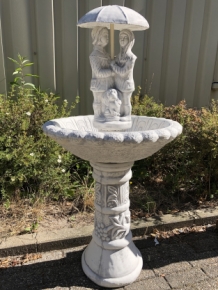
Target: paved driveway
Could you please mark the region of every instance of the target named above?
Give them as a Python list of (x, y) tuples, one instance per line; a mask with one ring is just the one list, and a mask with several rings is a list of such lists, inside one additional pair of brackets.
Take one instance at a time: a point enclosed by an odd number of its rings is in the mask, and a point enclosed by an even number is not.
[[(192, 233), (175, 236), (169, 239), (161, 240), (159, 245), (155, 246), (154, 240), (150, 238), (142, 239), (136, 239), (135, 243), (140, 250), (143, 256), (144, 265), (141, 273), (136, 282), (121, 289), (141, 290), (178, 289), (194, 290), (199, 289), (205, 290), (210, 289), (218, 289), (218, 232), (212, 227), (205, 232)], [(8, 290), (29, 289), (33, 290), (46, 289), (104, 289), (97, 286), (88, 279), (84, 274), (82, 270), (80, 261), (82, 252), (85, 246), (42, 253), (42, 258), (29, 262), (21, 266), (11, 267), (4, 269), (0, 269), (0, 289)]]

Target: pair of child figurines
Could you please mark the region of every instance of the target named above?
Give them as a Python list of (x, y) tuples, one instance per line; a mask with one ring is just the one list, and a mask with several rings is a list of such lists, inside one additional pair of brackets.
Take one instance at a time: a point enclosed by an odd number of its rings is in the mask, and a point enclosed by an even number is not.
[(131, 126), (131, 104), (130, 100), (132, 93), (135, 89), (133, 77), (133, 70), (136, 58), (136, 56), (131, 52), (135, 39), (132, 31), (125, 29), (121, 30), (119, 34), (120, 52), (114, 59), (111, 59), (105, 48), (109, 41), (109, 37), (108, 28), (98, 26), (92, 29), (93, 50), (90, 56), (90, 62), (92, 70), (92, 76), (90, 89), (93, 93), (94, 99), (93, 105), (95, 120), (96, 124), (115, 121), (128, 122), (128, 126), (123, 124), (121, 127), (127, 127)]

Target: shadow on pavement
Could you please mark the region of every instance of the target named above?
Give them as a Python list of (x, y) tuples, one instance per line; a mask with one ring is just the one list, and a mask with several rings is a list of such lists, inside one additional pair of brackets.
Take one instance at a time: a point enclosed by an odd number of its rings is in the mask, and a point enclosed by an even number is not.
[[(90, 289), (102, 289), (90, 281), (84, 274), (81, 267), (81, 259), (82, 251), (67, 252), (65, 257), (57, 260), (36, 262), (34, 264), (24, 265), (16, 267), (4, 269), (0, 269), (0, 289), (5, 290), (20, 289), (24, 290), (28, 289), (35, 290), (59, 287), (75, 289), (84, 287)], [(211, 262), (218, 262), (218, 234), (213, 227), (205, 232), (183, 234), (163, 240), (159, 240), (160, 244), (156, 246), (153, 238), (139, 239), (134, 241), (136, 245), (140, 250), (142, 254), (144, 262), (143, 270), (153, 270), (156, 276), (158, 276), (158, 272), (161, 268), (172, 264), (178, 266), (185, 262), (193, 263), (201, 260), (202, 259), (211, 259)]]

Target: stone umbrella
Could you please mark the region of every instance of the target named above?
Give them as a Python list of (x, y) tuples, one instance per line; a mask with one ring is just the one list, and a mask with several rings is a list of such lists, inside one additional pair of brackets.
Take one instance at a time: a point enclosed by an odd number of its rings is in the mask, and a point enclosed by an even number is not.
[(115, 58), (114, 57), (114, 30), (119, 30), (128, 29), (132, 31), (139, 31), (148, 29), (149, 25), (146, 19), (142, 15), (135, 11), (129, 8), (123, 6), (114, 5), (104, 6), (98, 7), (90, 11), (83, 16), (78, 22), (77, 26), (84, 28), (93, 28), (97, 26), (102, 26), (107, 27), (110, 31), (110, 39), (111, 55), (111, 59)]
[[(130, 227), (130, 218), (129, 181), (132, 176), (131, 168), (134, 161), (149, 157), (182, 133), (182, 126), (175, 121), (159, 118), (140, 116), (131, 116), (131, 110), (130, 97), (134, 89), (133, 70), (136, 57), (131, 51), (134, 40), (133, 30), (144, 30), (150, 27), (144, 17), (129, 8), (114, 5), (99, 7), (89, 12), (79, 20), (78, 26), (94, 29), (94, 49), (90, 56), (92, 71), (91, 88), (94, 98), (93, 108), (95, 115), (63, 118), (49, 121), (43, 125), (44, 132), (67, 150), (79, 157), (89, 161), (93, 169), (93, 177), (95, 181), (95, 228), (92, 235), (92, 240), (83, 253), (82, 258), (82, 267), (85, 274), (97, 284), (103, 287), (113, 288), (122, 287), (135, 281), (139, 275), (143, 266), (142, 255), (133, 242)], [(119, 39), (121, 50), (118, 56), (119, 60), (115, 59), (113, 50), (114, 38), (114, 29), (121, 30)], [(111, 57), (104, 49), (108, 42), (108, 27), (111, 32)], [(103, 30), (102, 35), (99, 33)]]

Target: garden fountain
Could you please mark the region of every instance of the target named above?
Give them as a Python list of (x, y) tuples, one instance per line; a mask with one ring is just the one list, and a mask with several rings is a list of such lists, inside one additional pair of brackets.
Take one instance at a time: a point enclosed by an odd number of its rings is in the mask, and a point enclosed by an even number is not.
[[(101, 286), (110, 288), (121, 287), (135, 281), (142, 270), (142, 257), (132, 240), (132, 235), (130, 230), (129, 191), (129, 181), (132, 175), (131, 169), (134, 161), (149, 157), (178, 136), (182, 131), (182, 126), (178, 123), (169, 119), (141, 116), (131, 116), (131, 108), (130, 97), (134, 90), (133, 69), (136, 57), (131, 50), (134, 43), (134, 30), (146, 30), (149, 26), (144, 17), (129, 8), (114, 5), (99, 7), (89, 12), (79, 20), (78, 25), (82, 27), (92, 28), (93, 50), (90, 56), (90, 62), (92, 70), (91, 88), (94, 98), (93, 106), (94, 115), (63, 118), (52, 120), (45, 123), (43, 127), (44, 132), (67, 150), (79, 157), (89, 161), (93, 169), (93, 176), (95, 180), (95, 219), (92, 240), (85, 250), (82, 256), (82, 266), (85, 273), (92, 281)], [(113, 45), (114, 29), (120, 30), (119, 38), (120, 52), (114, 59)], [(108, 28), (110, 28), (111, 56), (107, 54), (104, 48), (108, 43)]]

